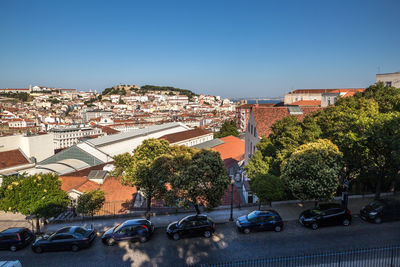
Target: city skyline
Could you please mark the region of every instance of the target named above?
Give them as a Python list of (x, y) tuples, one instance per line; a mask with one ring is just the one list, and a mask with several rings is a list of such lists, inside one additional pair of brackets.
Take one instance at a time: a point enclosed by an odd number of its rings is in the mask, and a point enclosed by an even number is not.
[(0, 67), (0, 88), (28, 87), (29, 84), (70, 88), (86, 91), (90, 89), (101, 91), (116, 84), (164, 85), (187, 89), (200, 93), (234, 98), (259, 97), (281, 97), (288, 91), (299, 88), (354, 88), (367, 87), (375, 82), (375, 74), (399, 71), (400, 53), (398, 46), (400, 36), (395, 34), (400, 25), (395, 15), (400, 5), (399, 1), (337, 1), (330, 3), (313, 1), (274, 3), (254, 0), (251, 5), (240, 1), (218, 2), (204, 1), (200, 3), (183, 1), (142, 3), (120, 2), (116, 4), (103, 1), (67, 2), (38, 1), (33, 3), (26, 1), (1, 1), (0, 6), (0, 24), (3, 40), (0, 44), (2, 63)]

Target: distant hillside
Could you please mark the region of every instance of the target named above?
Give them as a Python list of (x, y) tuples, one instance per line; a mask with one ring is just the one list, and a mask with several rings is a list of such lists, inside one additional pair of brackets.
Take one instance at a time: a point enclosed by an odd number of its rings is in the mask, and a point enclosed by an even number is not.
[(139, 94), (143, 94), (143, 95), (149, 92), (160, 91), (167, 91), (171, 92), (171, 95), (176, 94), (185, 95), (189, 97), (189, 99), (194, 98), (192, 97), (197, 96), (199, 95), (195, 93), (190, 90), (186, 89), (182, 89), (168, 86), (160, 86), (148, 85), (144, 85), (139, 89), (132, 87), (129, 88), (125, 87), (118, 87), (106, 88), (102, 93), (102, 95), (118, 94), (122, 95), (126, 95), (127, 91), (134, 91), (134, 92)]

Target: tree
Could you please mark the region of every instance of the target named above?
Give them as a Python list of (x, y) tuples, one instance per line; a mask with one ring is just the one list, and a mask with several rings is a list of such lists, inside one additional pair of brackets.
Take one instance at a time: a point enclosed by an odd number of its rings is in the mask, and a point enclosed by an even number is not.
[(250, 178), (251, 179), (255, 179), (256, 177), (265, 175), (269, 172), (270, 168), (270, 157), (264, 157), (261, 151), (257, 150), (252, 156), (247, 165), (244, 166), (245, 172), (246, 172), (246, 176)]
[(337, 146), (327, 139), (321, 139), (316, 142), (306, 144), (299, 147), (296, 151), (292, 153), (290, 157), (282, 163), (281, 177), (286, 183), (289, 189), (294, 196), (302, 200), (314, 199), (318, 201), (331, 199), (334, 195), (339, 185), (339, 173), (342, 167), (342, 155)]
[(283, 180), (278, 177), (268, 174), (264, 174), (266, 175), (261, 175), (254, 178), (250, 181), (250, 187), (252, 192), (256, 194), (259, 199), (259, 209), (260, 209), (262, 202), (267, 202), (271, 205), (271, 201), (275, 201), (282, 200), (285, 195), (285, 186)]
[(190, 149), (177, 154), (171, 157), (169, 161), (164, 158), (164, 166), (170, 166), (170, 168), (165, 168), (170, 174), (168, 174), (170, 187), (169, 193), (169, 203), (186, 207), (192, 205), (196, 210), (197, 214), (200, 214), (199, 205), (209, 208), (213, 208), (219, 205), (221, 200), (227, 189), (230, 179), (228, 175), (223, 162), (220, 157), (220, 153), (210, 150), (196, 150)]
[(331, 140), (336, 145), (343, 154), (344, 165), (346, 169), (345, 175), (348, 180), (355, 180), (359, 175), (361, 170), (366, 163), (368, 156), (368, 146), (367, 133), (373, 125), (375, 119), (379, 113), (379, 108), (377, 102), (372, 99), (358, 98), (347, 98), (339, 99), (335, 105), (326, 109), (317, 116), (315, 118), (322, 131), (321, 137)]
[(93, 218), (94, 214), (100, 210), (103, 206), (105, 202), (105, 193), (101, 189), (97, 189), (87, 192), (83, 193), (78, 199), (77, 206), (77, 212), (81, 214), (88, 215), (89, 215)]
[(132, 156), (127, 153), (114, 157), (114, 164), (116, 168), (112, 174), (115, 176), (122, 175), (122, 180), (124, 184), (135, 186), (142, 192), (146, 200), (146, 215), (149, 219), (151, 207), (151, 201), (154, 197), (159, 198), (166, 192), (165, 182), (166, 184), (166, 177), (160, 172), (159, 167), (154, 165), (157, 158), (169, 153), (171, 148), (168, 142), (162, 139), (161, 140), (155, 139), (148, 139), (143, 141), (143, 143), (134, 150)]
[(57, 175), (51, 174), (37, 174), (39, 175), (5, 177), (0, 189), (0, 209), (5, 211), (18, 212), (24, 215), (35, 215), (37, 222), (37, 232), (40, 232), (39, 218), (47, 219), (56, 216), (65, 211), (70, 203), (67, 193), (61, 190), (61, 181), (59, 180)]
[(281, 163), (290, 156), (293, 151), (306, 142), (312, 142), (319, 138), (321, 131), (318, 125), (313, 118), (305, 118), (303, 122), (301, 122), (294, 116), (288, 116), (274, 123), (271, 128), (272, 132), (268, 137), (263, 137), (257, 145), (257, 150), (253, 155), (245, 167), (246, 173), (248, 177), (252, 178), (269, 173), (276, 176), (280, 176), (280, 171)]
[(396, 112), (389, 113), (380, 113), (375, 119), (367, 134), (367, 156), (365, 164), (368, 170), (372, 170), (376, 175), (376, 185), (375, 198), (379, 200), (383, 181), (395, 178), (399, 176), (400, 163), (398, 157), (400, 149), (399, 145), (400, 133), (399, 134), (400, 126), (400, 113)]
[(236, 137), (239, 136), (239, 132), (237, 128), (236, 124), (237, 123), (233, 120), (229, 121), (225, 121), (222, 125), (219, 132), (214, 135), (215, 138), (220, 138), (232, 135)]

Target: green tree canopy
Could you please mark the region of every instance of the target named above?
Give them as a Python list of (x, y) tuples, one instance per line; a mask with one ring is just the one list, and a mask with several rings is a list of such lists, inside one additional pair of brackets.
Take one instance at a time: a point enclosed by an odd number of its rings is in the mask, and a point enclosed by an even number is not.
[[(38, 175), (26, 176), (28, 177), (22, 176), (5, 177), (0, 189), (0, 209), (5, 211), (18, 212), (24, 215), (35, 215), (38, 221), (39, 218), (43, 218), (47, 219), (56, 216), (65, 211), (70, 203), (67, 193), (61, 190), (61, 182), (55, 174), (39, 174)], [(38, 233), (40, 230), (39, 226), (37, 223)]]
[(289, 189), (295, 197), (304, 200), (315, 199), (316, 201), (332, 199), (339, 185), (339, 173), (342, 168), (342, 155), (337, 146), (327, 139), (321, 139), (316, 142), (306, 144), (301, 146), (293, 152), (289, 158), (282, 163), (282, 177), (288, 186)]
[(283, 180), (278, 177), (268, 174), (264, 174), (266, 175), (261, 175), (254, 178), (250, 181), (250, 187), (252, 192), (256, 194), (259, 199), (259, 204), (261, 207), (261, 203), (264, 202), (278, 201), (284, 199), (285, 195), (285, 186)]
[(220, 157), (220, 153), (210, 150), (197, 150), (189, 149), (189, 150), (178, 152), (176, 156), (171, 157), (168, 164), (169, 168), (164, 168), (170, 171), (169, 180), (170, 188), (169, 193), (170, 197), (169, 200), (170, 204), (175, 204), (186, 207), (192, 205), (195, 207), (197, 213), (200, 213), (199, 205), (211, 208), (218, 206), (227, 189), (230, 179), (228, 175), (223, 162)]
[(166, 177), (160, 172), (159, 165), (154, 165), (157, 158), (170, 153), (171, 148), (168, 142), (162, 139), (148, 139), (143, 141), (141, 145), (134, 149), (133, 156), (127, 153), (115, 156), (114, 159), (114, 164), (116, 167), (112, 174), (115, 176), (122, 175), (122, 180), (125, 184), (137, 186), (144, 195), (147, 202), (147, 215), (148, 217), (151, 207), (151, 201), (153, 197), (160, 198), (166, 191)]
[(219, 132), (215, 133), (214, 136), (216, 138), (220, 138), (232, 135), (236, 137), (239, 136), (239, 132), (237, 128), (236, 123), (234, 120), (229, 120), (231, 121), (225, 121), (222, 125)]
[(101, 189), (97, 189), (87, 192), (83, 193), (78, 199), (77, 206), (77, 212), (81, 214), (88, 215), (92, 217), (93, 217), (95, 213), (99, 211), (103, 206), (105, 202), (105, 193)]

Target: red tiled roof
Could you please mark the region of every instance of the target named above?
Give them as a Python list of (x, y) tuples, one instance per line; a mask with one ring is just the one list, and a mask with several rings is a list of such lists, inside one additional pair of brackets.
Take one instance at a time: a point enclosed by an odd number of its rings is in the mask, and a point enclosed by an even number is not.
[(321, 106), (321, 100), (302, 100), (300, 101), (299, 101), (291, 103), (291, 105), (306, 106)]
[(17, 166), (20, 165), (28, 164), (30, 163), (28, 160), (22, 153), (19, 149), (15, 149), (17, 150), (12, 150), (1, 152), (0, 153), (0, 169), (4, 169)]
[(336, 91), (339, 90), (342, 92), (354, 90), (356, 91), (359, 90), (366, 90), (363, 88), (337, 88), (333, 89), (298, 89), (291, 92), (289, 93), (294, 94), (314, 94), (327, 93), (331, 93)]
[(182, 141), (194, 138), (205, 135), (210, 134), (211, 132), (207, 130), (200, 128), (196, 128), (196, 129), (179, 132), (171, 134), (168, 134), (161, 137), (158, 139), (163, 139), (167, 140), (170, 144), (173, 144)]
[(330, 92), (331, 93), (348, 93), (352, 92), (354, 93), (358, 92), (362, 92), (366, 90), (363, 88), (355, 88), (353, 89), (336, 89)]
[(245, 148), (245, 142), (242, 140), (236, 137), (232, 136), (226, 136), (228, 137), (220, 138), (224, 143), (219, 145), (212, 148), (212, 150), (219, 152), (221, 156), (221, 158), (224, 162), (226, 167), (228, 167), (232, 164), (231, 160), (240, 161), (244, 158)]
[[(257, 133), (259, 137), (265, 136), (269, 136), (271, 133), (271, 127), (275, 122), (280, 120), (287, 116), (291, 116), (289, 112), (288, 107), (259, 107), (253, 109), (254, 114), (257, 127)], [(301, 120), (307, 115), (322, 108), (320, 107), (302, 107), (303, 114), (299, 115), (292, 115)]]
[(99, 184), (90, 180), (86, 177), (60, 176), (62, 182), (61, 189), (67, 192), (74, 189), (82, 193), (98, 189), (104, 190), (105, 194), (106, 202), (120, 202), (133, 201), (137, 192), (136, 186), (127, 186), (123, 185), (118, 178), (108, 177), (105, 180), (103, 184)]
[(114, 129), (106, 126), (99, 126), (98, 125), (99, 129), (100, 127), (103, 133), (112, 134), (120, 133), (120, 131)]

